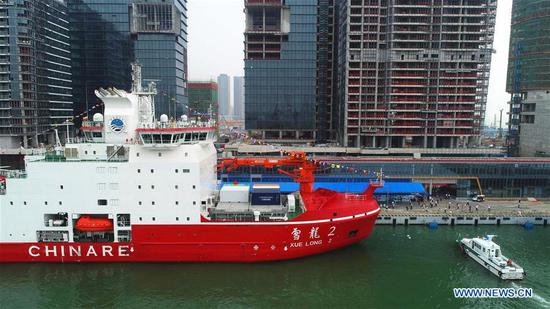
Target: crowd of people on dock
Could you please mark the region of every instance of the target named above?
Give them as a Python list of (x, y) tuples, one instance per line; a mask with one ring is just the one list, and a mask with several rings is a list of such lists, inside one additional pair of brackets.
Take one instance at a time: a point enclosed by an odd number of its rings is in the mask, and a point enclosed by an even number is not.
[[(485, 202), (481, 204), (465, 200), (457, 200), (449, 195), (445, 195), (444, 197), (435, 197), (429, 196), (426, 198), (412, 198), (407, 201), (400, 201), (392, 200), (386, 203), (381, 203), (381, 207), (384, 209), (404, 209), (406, 211), (412, 211), (437, 212), (452, 215), (454, 210), (455, 213), (485, 213), (490, 214), (492, 210), (495, 210), (490, 203)], [(521, 200), (518, 200), (517, 207), (517, 214), (521, 216)], [(510, 210), (509, 206), (507, 209)]]

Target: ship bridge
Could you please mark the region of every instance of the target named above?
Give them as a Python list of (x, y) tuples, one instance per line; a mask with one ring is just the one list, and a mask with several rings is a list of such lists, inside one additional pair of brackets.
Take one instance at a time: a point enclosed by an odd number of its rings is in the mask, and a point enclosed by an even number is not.
[(161, 122), (161, 123), (154, 127), (145, 126), (135, 129), (139, 136), (139, 142), (146, 147), (175, 147), (182, 144), (190, 144), (200, 142), (212, 142), (214, 139), (216, 127), (214, 122), (201, 122), (201, 123), (182, 121), (174, 122)]

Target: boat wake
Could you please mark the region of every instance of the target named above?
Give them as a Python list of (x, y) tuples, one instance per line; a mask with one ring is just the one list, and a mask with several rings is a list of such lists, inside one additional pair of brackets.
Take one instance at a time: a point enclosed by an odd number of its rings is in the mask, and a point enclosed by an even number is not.
[[(550, 308), (550, 301), (537, 294), (533, 291), (533, 295), (532, 299), (547, 308)], [(515, 289), (524, 288), (526, 288), (514, 282), (512, 282), (512, 287)]]

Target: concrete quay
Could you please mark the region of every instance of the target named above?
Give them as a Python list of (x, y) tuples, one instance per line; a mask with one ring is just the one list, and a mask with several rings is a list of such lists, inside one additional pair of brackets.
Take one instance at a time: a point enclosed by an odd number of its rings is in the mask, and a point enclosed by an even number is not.
[(437, 223), (437, 225), (503, 225), (535, 225), (550, 226), (550, 201), (537, 201), (521, 200), (520, 204), (517, 200), (513, 201), (491, 200), (479, 203), (466, 200), (441, 200), (437, 204), (430, 207), (428, 203), (421, 204), (414, 202), (411, 209), (411, 203), (397, 203), (394, 205), (381, 205), (382, 209), (375, 224), (388, 225), (428, 225), (432, 223)]

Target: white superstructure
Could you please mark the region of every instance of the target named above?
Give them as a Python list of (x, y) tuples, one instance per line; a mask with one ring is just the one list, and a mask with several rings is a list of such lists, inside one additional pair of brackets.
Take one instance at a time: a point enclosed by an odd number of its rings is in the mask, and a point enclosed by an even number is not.
[(500, 246), (492, 241), (494, 235), (488, 235), (483, 238), (478, 237), (474, 238), (463, 238), (460, 242), (461, 246), (465, 253), (477, 262), (497, 276), (502, 279), (515, 280), (522, 280), (524, 275), (524, 270), (510, 259), (503, 255), (501, 252)]
[[(213, 144), (215, 129), (213, 123), (199, 123), (162, 117), (160, 122), (155, 120), (153, 96), (156, 92), (154, 85), (150, 85), (146, 92), (141, 89), (140, 68), (134, 65), (134, 83), (132, 93), (112, 88), (97, 90), (96, 95), (105, 103), (104, 115), (95, 115), (92, 120), (83, 124), (84, 142), (68, 144), (43, 156), (25, 157), (25, 171), (5, 173), (5, 189), (0, 190), (0, 242), (18, 242), (81, 241), (92, 238), (117, 242), (130, 241), (130, 225), (135, 224), (147, 225), (194, 224), (201, 222), (200, 214), (212, 203), (216, 188), (216, 151)], [(74, 226), (83, 215), (101, 219), (112, 219), (113, 230), (99, 233), (77, 231)]]

